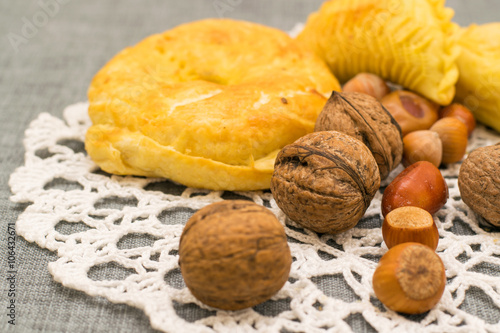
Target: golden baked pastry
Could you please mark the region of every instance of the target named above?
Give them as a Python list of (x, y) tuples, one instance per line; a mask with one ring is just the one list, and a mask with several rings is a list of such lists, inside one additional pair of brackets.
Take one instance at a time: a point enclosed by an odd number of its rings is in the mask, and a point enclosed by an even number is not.
[(481, 25), (472, 25), (466, 28), (461, 29), (460, 33), (459, 44), (461, 48), (461, 53), (457, 61), (460, 75), (457, 84), (456, 100), (468, 107), (474, 114), (477, 120), (495, 129), (500, 132), (500, 96), (499, 92), (500, 82), (500, 22)]
[(458, 52), (457, 44), (450, 37), (457, 28), (451, 21), (453, 10), (444, 7), (444, 0), (331, 0), (324, 3), (319, 11), (310, 15), (304, 29), (296, 38), (310, 47), (326, 61), (337, 78), (342, 82), (346, 82), (357, 74), (363, 72), (373, 73), (422, 95), (439, 104), (449, 104), (454, 96), (458, 72), (455, 62)]
[(181, 25), (163, 33), (151, 36), (118, 54), (97, 73), (91, 83), (88, 94), (90, 104), (89, 114), (93, 123), (86, 135), (86, 148), (91, 158), (105, 171), (113, 174), (164, 177), (188, 186), (218, 190), (252, 190), (269, 188), (275, 157), (281, 148), (313, 130), (316, 119), (332, 90), (340, 90), (338, 82), (321, 59), (283, 32), (276, 29), (252, 23), (225, 19), (209, 19)]

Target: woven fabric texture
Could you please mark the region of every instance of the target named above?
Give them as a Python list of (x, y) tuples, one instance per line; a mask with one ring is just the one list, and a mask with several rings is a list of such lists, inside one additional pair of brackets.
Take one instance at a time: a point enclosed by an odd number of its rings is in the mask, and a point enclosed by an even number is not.
[[(26, 165), (23, 142), (25, 131), (42, 113), (62, 123), (64, 106), (86, 100), (86, 91), (92, 76), (113, 56), (125, 47), (136, 43), (148, 35), (169, 29), (179, 24), (208, 17), (225, 17), (262, 23), (288, 31), (298, 22), (304, 22), (309, 14), (319, 8), (322, 0), (200, 0), (181, 1), (169, 0), (93, 0), (81, 1), (59, 0), (17, 1), (0, 0), (0, 97), (0, 158), (1, 164), (0, 211), (2, 218), (2, 231), (0, 235), (1, 305), (4, 310), (0, 324), (0, 332), (157, 332), (151, 325), (148, 316), (137, 307), (111, 302), (105, 297), (95, 297), (56, 282), (47, 268), (48, 264), (60, 260), (57, 253), (17, 236), (15, 263), (17, 274), (15, 283), (16, 325), (10, 325), (6, 316), (9, 284), (6, 278), (8, 263), (7, 248), (8, 224), (15, 224), (31, 202), (13, 202), (9, 199), (13, 194), (8, 183), (10, 175), (20, 166)], [(447, 0), (446, 5), (456, 10), (454, 21), (462, 25), (499, 21), (499, 2), (494, 0)], [(500, 318), (500, 314), (491, 297), (479, 287), (471, 286), (466, 292), (460, 309), (473, 315), (478, 322), (493, 324)], [(354, 292), (346, 288), (342, 276), (333, 274), (328, 283), (318, 282), (326, 296), (341, 293), (340, 299), (349, 302), (357, 299)], [(174, 312), (190, 323), (213, 313), (193, 303), (174, 303)], [(281, 314), (294, 305), (282, 295), (277, 299), (263, 304), (253, 309), (266, 318)], [(360, 312), (344, 317), (345, 324), (338, 331), (375, 332)], [(102, 281), (108, 277), (125, 277), (129, 273), (118, 266), (112, 267), (100, 266), (89, 271), (90, 280)], [(181, 195), (187, 188), (163, 181), (146, 184), (146, 190)], [(82, 223), (67, 222), (57, 225), (57, 231), (69, 239), (78, 231), (85, 232), (90, 228)], [(75, 182), (62, 180), (64, 176), (50, 182), (46, 190), (68, 192), (82, 189)], [(456, 222), (449, 230), (460, 235), (467, 235), (472, 232), (468, 223)], [(498, 278), (499, 266), (493, 263), (485, 263), (475, 268)], [(117, 244), (127, 247), (143, 244), (150, 245), (151, 240), (140, 241), (138, 237), (132, 236)], [(183, 223), (192, 211), (180, 208), (168, 217)], [(79, 140), (61, 141), (57, 146), (82, 152)], [(469, 257), (482, 251), (479, 244), (458, 256), (458, 260), (471, 262)], [(169, 285), (183, 286), (180, 276), (175, 269), (166, 279)], [(372, 228), (380, 223), (378, 217), (363, 221), (363, 226)], [(109, 201), (103, 206), (114, 207), (114, 211), (124, 206), (118, 202)], [(425, 316), (409, 316), (409, 320), (417, 323), (427, 320)], [(221, 193), (222, 198), (240, 197), (238, 193)], [(485, 327), (481, 323), (473, 332), (483, 332)], [(323, 252), (317, 252), (325, 258), (332, 258)]]

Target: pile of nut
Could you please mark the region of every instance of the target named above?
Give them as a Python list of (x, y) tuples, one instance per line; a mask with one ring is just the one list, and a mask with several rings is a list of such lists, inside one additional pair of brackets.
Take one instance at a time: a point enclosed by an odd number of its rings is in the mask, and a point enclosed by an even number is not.
[[(290, 219), (311, 230), (321, 233), (339, 233), (354, 227), (364, 215), (383, 180), (401, 163), (406, 167), (384, 190), (381, 205), (381, 212), (384, 218), (381, 230), (384, 241), (389, 250), (381, 259), (373, 277), (373, 289), (380, 301), (394, 311), (412, 314), (427, 312), (439, 302), (446, 284), (445, 268), (436, 251), (439, 239), (439, 233), (433, 215), (446, 204), (448, 197), (448, 186), (439, 169), (439, 165), (460, 162), (465, 155), (468, 138), (475, 127), (475, 119), (468, 109), (458, 104), (441, 107), (410, 91), (390, 89), (386, 82), (373, 74), (361, 73), (345, 84), (342, 92), (333, 92), (318, 118), (313, 132), (284, 147), (277, 156), (271, 183), (271, 191), (278, 206)], [(179, 246), (179, 264), (186, 284), (195, 297), (206, 304), (226, 310), (237, 310), (255, 305), (268, 299), (280, 289), (287, 280), (292, 260), (283, 226), (267, 208), (244, 201), (223, 201), (206, 207), (193, 215), (184, 229)], [(500, 156), (500, 144), (472, 152), (460, 170), (459, 185), (465, 202), (476, 212), (495, 225), (500, 225), (499, 201), (500, 197), (500, 178), (498, 171)], [(491, 181), (488, 188), (489, 200), (483, 197), (476, 178), (486, 176)], [(486, 155), (490, 156), (484, 167), (478, 164)]]

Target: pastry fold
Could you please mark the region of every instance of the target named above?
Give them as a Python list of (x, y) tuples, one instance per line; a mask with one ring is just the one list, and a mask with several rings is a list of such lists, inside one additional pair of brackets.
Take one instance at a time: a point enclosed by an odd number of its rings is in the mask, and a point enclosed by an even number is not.
[(327, 62), (335, 76), (343, 83), (361, 72), (370, 72), (420, 94), (441, 105), (449, 104), (454, 97), (458, 71), (455, 63), (459, 50), (452, 35), (459, 27), (450, 21), (454, 14), (452, 9), (444, 7), (445, 0), (331, 0), (324, 3), (319, 11), (310, 15), (303, 31), (296, 38), (311, 48)]
[(458, 33), (458, 38), (461, 49), (461, 53), (457, 61), (460, 75), (457, 84), (456, 100), (469, 108), (473, 113), (477, 120), (491, 127), (500, 133), (500, 22), (495, 22), (482, 25), (472, 25), (466, 28), (461, 29)]

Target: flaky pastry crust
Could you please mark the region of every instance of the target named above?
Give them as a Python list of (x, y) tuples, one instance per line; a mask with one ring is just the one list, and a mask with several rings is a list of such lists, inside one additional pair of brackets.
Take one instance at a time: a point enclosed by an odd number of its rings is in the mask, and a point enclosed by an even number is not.
[(341, 90), (338, 82), (321, 59), (279, 30), (252, 23), (225, 19), (208, 19), (182, 25), (160, 34), (150, 36), (136, 45), (123, 50), (107, 63), (92, 80), (88, 94), (90, 104), (89, 114), (93, 123), (86, 135), (86, 148), (91, 158), (105, 171), (113, 174), (164, 177), (188, 186), (218, 190), (252, 190), (269, 188), (275, 157), (281, 148), (313, 130), (315, 121), (332, 90)]
[(304, 29), (297, 38), (313, 49), (326, 61), (337, 78), (343, 83), (362, 72), (377, 74), (383, 78), (418, 93), (439, 104), (446, 105), (452, 101), (459, 72), (455, 63), (459, 50), (452, 35), (459, 27), (450, 21), (454, 14), (453, 10), (444, 6), (445, 0), (330, 0), (324, 2), (318, 11), (310, 15)]
[(457, 84), (457, 91), (455, 99), (469, 108), (474, 114), (477, 120), (493, 128), (500, 133), (500, 96), (498, 92), (500, 81), (500, 22), (494, 22), (481, 25), (473, 24), (465, 28), (460, 29), (458, 33), (461, 52), (457, 62), (460, 74)]

